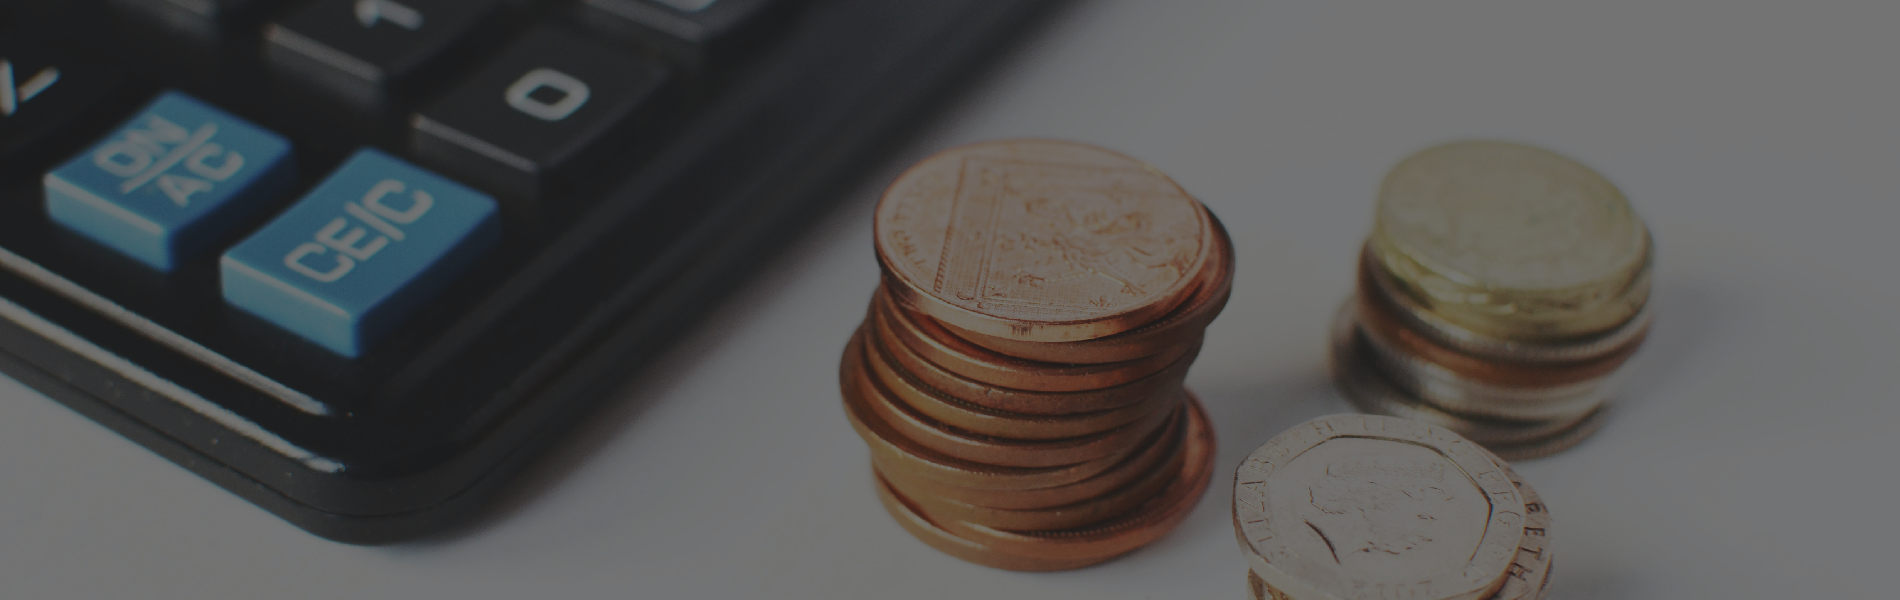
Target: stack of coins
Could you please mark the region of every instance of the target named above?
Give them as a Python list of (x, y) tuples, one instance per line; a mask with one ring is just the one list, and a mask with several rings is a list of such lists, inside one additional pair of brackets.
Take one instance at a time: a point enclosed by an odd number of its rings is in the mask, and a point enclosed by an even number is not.
[(1374, 228), (1360, 260), (1356, 296), (1343, 308), (1332, 332), (1334, 376), (1347, 399), (1366, 412), (1410, 418), (1447, 427), (1512, 460), (1548, 455), (1572, 446), (1600, 427), (1616, 373), (1636, 351), (1648, 331), (1652, 244), (1647, 229), (1621, 192), (1601, 175), (1569, 159), (1541, 149), (1500, 142), (1476, 141), (1435, 146), (1403, 160), (1385, 179), (1378, 198)]
[(1182, 520), (1207, 487), (1215, 451), (1211, 424), (1182, 383), (1207, 327), (1229, 298), (1233, 269), (1232, 245), (1213, 216), (1167, 177), (1133, 158), (1078, 143), (1018, 139), (962, 146), (928, 158), (897, 178), (875, 212), (875, 240), (884, 275), (866, 320), (843, 353), (841, 384), (847, 415), (872, 452), (877, 490), (887, 510), (912, 534), (941, 551), (972, 562), (1012, 570), (1060, 570), (1100, 563), (1154, 541)]
[(1448, 429), (1408, 420), (1374, 415), (1332, 415), (1304, 423), (1276, 436), (1250, 454), (1236, 470), (1233, 507), (1235, 533), (1249, 564), (1248, 587), (1256, 600), (1337, 600), (1403, 598), (1422, 600), (1529, 600), (1547, 596), (1551, 574), (1550, 514), (1540, 498), (1502, 459)]

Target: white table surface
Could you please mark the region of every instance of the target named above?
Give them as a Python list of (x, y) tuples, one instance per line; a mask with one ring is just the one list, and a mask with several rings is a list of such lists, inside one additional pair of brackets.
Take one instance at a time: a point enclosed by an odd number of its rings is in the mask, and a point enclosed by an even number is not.
[[(498, 516), (453, 537), (389, 547), (342, 546), (304, 533), (6, 378), (0, 381), (0, 598), (1243, 598), (1243, 563), (1229, 526), (1230, 473), (1241, 457), (1279, 430), (1312, 416), (1345, 410), (1324, 376), (1327, 319), (1347, 292), (1377, 180), (1399, 157), (1433, 142), (1480, 135), (1529, 141), (1571, 154), (1612, 177), (1638, 205), (1659, 242), (1656, 329), (1631, 369), (1624, 399), (1605, 431), (1569, 453), (1519, 466), (1554, 508), (1558, 599), (1890, 597), (1900, 520), (1894, 516), (1900, 323), (1893, 234), (1900, 219), (1899, 6), (1892, 2), (1621, 1), (1566, 2), (1175, 2), (1124, 0), (1080, 3), (987, 77), (924, 135), (871, 169), (853, 195), (653, 370), (527, 477)], [(1030, 134), (1094, 141), (1155, 162), (1201, 198), (1232, 228), (1240, 256), (1236, 293), (1189, 378), (1216, 421), (1221, 442), (1215, 483), (1185, 525), (1158, 543), (1112, 564), (1060, 574), (1018, 574), (972, 566), (927, 549), (885, 516), (869, 486), (866, 450), (847, 425), (836, 394), (836, 360), (876, 280), (868, 216), (882, 184), (912, 160), (957, 142)]]

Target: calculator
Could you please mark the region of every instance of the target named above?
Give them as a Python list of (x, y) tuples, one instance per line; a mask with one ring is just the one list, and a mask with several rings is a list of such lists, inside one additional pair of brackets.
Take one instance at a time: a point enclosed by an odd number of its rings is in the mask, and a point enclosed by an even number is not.
[(999, 48), (1045, 16), (1052, 3), (979, 0), (8, 0), (0, 5), (0, 370), (307, 531), (347, 543), (381, 543), (413, 538), (463, 523), (603, 398), (629, 380), (816, 213)]

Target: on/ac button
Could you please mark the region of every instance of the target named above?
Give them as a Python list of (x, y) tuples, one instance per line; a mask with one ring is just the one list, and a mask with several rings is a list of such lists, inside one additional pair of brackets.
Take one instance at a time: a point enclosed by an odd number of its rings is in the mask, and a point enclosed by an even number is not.
[(280, 200), (293, 183), (290, 143), (278, 135), (180, 93), (168, 91), (155, 99), (114, 132), (85, 151), (44, 175), (45, 204), (49, 217), (58, 224), (161, 271), (169, 271), (221, 244), (237, 225)]
[(496, 245), (500, 231), (493, 199), (452, 181), (370, 148), (358, 151), (321, 184), (279, 217), (224, 254), (221, 264), (221, 283), (225, 301), (345, 357), (357, 357)]

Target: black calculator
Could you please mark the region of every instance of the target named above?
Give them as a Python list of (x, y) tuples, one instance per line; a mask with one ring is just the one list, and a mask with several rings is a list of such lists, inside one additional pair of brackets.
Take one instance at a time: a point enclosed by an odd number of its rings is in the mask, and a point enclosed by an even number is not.
[(368, 544), (412, 538), (464, 521), (513, 474), (652, 358), (811, 217), (972, 69), (1048, 11), (1049, 2), (980, 0), (5, 0), (0, 3), (0, 370), (306, 530), (334, 540)]

